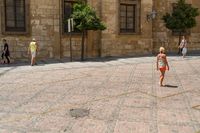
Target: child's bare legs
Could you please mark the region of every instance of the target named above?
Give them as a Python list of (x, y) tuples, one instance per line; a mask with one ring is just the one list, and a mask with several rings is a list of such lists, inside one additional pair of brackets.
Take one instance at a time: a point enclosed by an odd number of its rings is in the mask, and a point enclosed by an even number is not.
[(32, 57), (31, 60), (31, 65), (33, 66), (35, 63), (35, 57)]
[(159, 81), (160, 86), (163, 86), (163, 82), (165, 73), (165, 70), (160, 70), (161, 73), (160, 78), (160, 83)]
[(36, 52), (32, 52), (31, 55), (31, 64), (32, 66), (35, 65), (35, 62), (36, 58), (35, 60), (36, 56)]

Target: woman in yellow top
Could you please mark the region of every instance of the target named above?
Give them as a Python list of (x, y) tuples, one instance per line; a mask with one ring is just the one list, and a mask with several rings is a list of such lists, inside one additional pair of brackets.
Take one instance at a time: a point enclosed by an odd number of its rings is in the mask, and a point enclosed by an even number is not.
[(35, 37), (34, 39), (33, 37), (32, 42), (30, 42), (28, 50), (28, 54), (32, 53), (31, 54), (31, 66), (35, 65), (36, 63), (36, 58), (35, 60), (38, 49), (38, 46), (35, 40)]

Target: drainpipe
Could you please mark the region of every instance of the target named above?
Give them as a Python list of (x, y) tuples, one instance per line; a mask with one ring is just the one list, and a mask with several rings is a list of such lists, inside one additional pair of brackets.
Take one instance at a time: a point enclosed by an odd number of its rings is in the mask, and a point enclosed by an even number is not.
[[(100, 35), (99, 48), (98, 53), (100, 58), (101, 56), (102, 58), (102, 31), (100, 31)], [(102, 21), (102, 0), (98, 0), (100, 1), (99, 4), (99, 13), (100, 11), (99, 16)]]
[[(152, 20), (152, 55), (155, 54), (154, 47), (155, 46), (154, 43), (154, 21), (155, 21), (157, 20)], [(155, 0), (152, 0), (152, 10), (155, 10)]]
[(62, 46), (62, 13), (61, 4), (61, 0), (59, 0), (59, 59), (61, 59), (61, 55), (62, 51), (61, 52)]

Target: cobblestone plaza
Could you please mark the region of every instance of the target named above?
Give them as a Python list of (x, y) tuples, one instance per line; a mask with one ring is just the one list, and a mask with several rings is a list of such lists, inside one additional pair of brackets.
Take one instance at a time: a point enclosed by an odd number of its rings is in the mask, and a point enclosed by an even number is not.
[[(159, 73), (156, 69), (155, 64), (155, 57), (122, 58), (107, 60), (79, 62), (63, 62), (54, 60), (54, 63), (50, 62), (38, 62), (38, 65), (32, 67), (28, 65), (20, 63), (9, 66), (1, 65), (0, 72), (0, 133), (199, 133), (200, 131), (200, 56), (189, 56), (184, 59), (177, 56), (169, 56), (170, 71), (166, 73), (166, 77), (165, 81), (166, 87), (159, 87), (158, 83), (159, 79)], [(89, 111), (88, 116), (75, 118), (70, 115), (70, 109), (85, 109)]]
[[(165, 23), (162, 19), (163, 15), (167, 13), (172, 13), (174, 5), (179, 0), (87, 0), (87, 4), (94, 8), (98, 17), (105, 23), (107, 29), (103, 31), (88, 31), (85, 40), (85, 56), (89, 58), (106, 57), (117, 57), (145, 55), (149, 55), (153, 53), (156, 53), (160, 46), (164, 46), (167, 51), (171, 53), (176, 53), (179, 41), (179, 39), (176, 32), (172, 32), (165, 27)], [(68, 27), (64, 20), (70, 17), (72, 5), (76, 0), (4, 0), (0, 0), (0, 40), (7, 39), (11, 54), (12, 59), (17, 60), (28, 60), (27, 49), (32, 38), (35, 38), (39, 45), (39, 49), (38, 57), (42, 59), (55, 58), (53, 59), (62, 58), (70, 58), (70, 36), (68, 32)], [(186, 38), (189, 43), (188, 48), (191, 51), (196, 52), (200, 51), (199, 41), (200, 35), (200, 15), (196, 19), (197, 23), (196, 27), (192, 28)], [(81, 54), (81, 32), (72, 33), (72, 48), (73, 52), (72, 54), (74, 58), (79, 58)], [(200, 8), (200, 0), (185, 0), (187, 4), (191, 4), (194, 8)], [(0, 42), (0, 51), (3, 45)]]

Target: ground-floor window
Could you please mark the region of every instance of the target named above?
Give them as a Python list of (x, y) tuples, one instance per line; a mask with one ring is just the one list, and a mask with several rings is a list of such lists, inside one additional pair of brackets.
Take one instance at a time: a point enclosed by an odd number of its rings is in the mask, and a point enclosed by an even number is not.
[(5, 0), (5, 23), (6, 31), (25, 31), (26, 29), (25, 22), (26, 24), (25, 17), (25, 11), (26, 13), (25, 6), (25, 0)]
[[(76, 2), (76, 0), (64, 0), (63, 3), (63, 22), (65, 22), (63, 26), (63, 32), (66, 33), (68, 32), (68, 24), (66, 22), (67, 19), (70, 18), (70, 17), (73, 12), (73, 6)], [(75, 28), (73, 32), (74, 33), (80, 33), (80, 31), (79, 30)]]
[(28, 15), (29, 9), (29, 0), (4, 0), (3, 3), (3, 17), (2, 22), (3, 20), (3, 32), (6, 33), (27, 33), (28, 29), (28, 25), (29, 13)]

